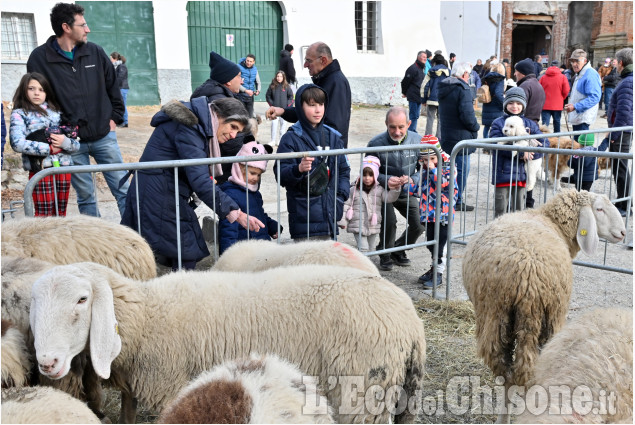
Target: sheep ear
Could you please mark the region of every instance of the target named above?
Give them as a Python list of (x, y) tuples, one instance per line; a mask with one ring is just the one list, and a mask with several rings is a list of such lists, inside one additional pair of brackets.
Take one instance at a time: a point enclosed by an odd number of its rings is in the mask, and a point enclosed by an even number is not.
[(118, 324), (115, 316), (112, 291), (106, 279), (101, 276), (93, 280), (93, 295), (92, 312), (90, 334), (90, 350), (93, 367), (98, 376), (104, 379), (108, 379), (111, 372), (111, 363), (121, 350), (121, 339), (119, 335)]
[(591, 206), (583, 206), (580, 211), (576, 237), (578, 244), (583, 252), (588, 255), (593, 255), (596, 251), (599, 241), (596, 222)]

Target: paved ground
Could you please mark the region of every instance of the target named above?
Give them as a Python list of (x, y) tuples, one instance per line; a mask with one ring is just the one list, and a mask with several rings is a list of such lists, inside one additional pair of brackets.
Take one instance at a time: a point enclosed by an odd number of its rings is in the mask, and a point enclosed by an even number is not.
[[(575, 281), (571, 307), (571, 316), (594, 306), (609, 306), (616, 305), (632, 307), (633, 281), (632, 275), (605, 271), (584, 267), (574, 266)], [(477, 230), (491, 219), (492, 195), (489, 183), (489, 156), (481, 153), (472, 155), (472, 169), (468, 183), (468, 203), (478, 205), (475, 212), (458, 214), (453, 233)], [(130, 127), (117, 130), (118, 138), (125, 161), (134, 162), (139, 158), (152, 131), (149, 122), (157, 107), (132, 107), (130, 113)], [(429, 268), (431, 259), (427, 248), (421, 247), (407, 252), (413, 263), (410, 267), (396, 267), (390, 272), (381, 272), (385, 277), (401, 287), (414, 299), (432, 295), (428, 291), (424, 291), (416, 279)], [(385, 130), (384, 119), (386, 107), (366, 107), (354, 106), (350, 125), (349, 148), (364, 147), (373, 136)], [(592, 258), (587, 258), (581, 253), (576, 260), (603, 264), (605, 257), (607, 263), (612, 266), (632, 270), (633, 262), (632, 250), (628, 250), (624, 245), (609, 245)], [(465, 250), (463, 245), (453, 244), (450, 274), (450, 297), (454, 299), (467, 299), (461, 281), (461, 262)], [(266, 209), (272, 217), (277, 218), (277, 192), (271, 164), (263, 177), (262, 191)], [(100, 211), (105, 219), (119, 221), (119, 214), (114, 201), (102, 179), (98, 174), (99, 186), (98, 194)], [(270, 142), (270, 122), (265, 121), (259, 126), (258, 141), (264, 143)], [(606, 192), (611, 188), (609, 176), (603, 174), (593, 187), (593, 191)], [(351, 177), (357, 177), (360, 155), (348, 155), (352, 166)], [(284, 197), (280, 205), (280, 218), (283, 225), (288, 228)], [(599, 117), (592, 129), (602, 129), (607, 127), (606, 120)], [(69, 214), (78, 214), (75, 199), (73, 194), (69, 206)], [(203, 205), (196, 210), (201, 218), (213, 213)], [(352, 235), (344, 233), (339, 240), (354, 244)], [(267, 105), (259, 102), (254, 109), (263, 115)], [(628, 240), (632, 242), (632, 220), (628, 220)], [(425, 128), (425, 117), (421, 117), (417, 128), (422, 132)], [(201, 262), (199, 267), (210, 267), (211, 259)], [(286, 231), (280, 239), (284, 242), (289, 242), (289, 235)], [(445, 296), (446, 286), (440, 288), (438, 295)], [(540, 189), (538, 194), (542, 198), (543, 193)], [(399, 226), (404, 227), (404, 219)]]

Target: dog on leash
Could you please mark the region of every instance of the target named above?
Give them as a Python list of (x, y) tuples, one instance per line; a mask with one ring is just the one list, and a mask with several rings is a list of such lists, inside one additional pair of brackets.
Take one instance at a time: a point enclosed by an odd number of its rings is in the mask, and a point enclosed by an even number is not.
[[(568, 165), (571, 155), (548, 154), (546, 165), (547, 170), (545, 170), (549, 181), (557, 191), (561, 189), (561, 185), (560, 181), (562, 176), (570, 169)], [(571, 138), (563, 136), (564, 137), (554, 137), (548, 138), (551, 148), (566, 149), (578, 149), (582, 146)], [(540, 126), (540, 130), (544, 133), (552, 132), (545, 126)]]
[[(526, 190), (529, 191), (533, 190), (538, 178), (544, 179), (544, 175), (542, 169), (542, 158), (527, 160), (526, 167), (527, 180), (526, 183)], [(505, 124), (502, 130), (503, 134), (507, 137), (529, 135), (529, 129), (524, 126), (524, 123), (522, 118), (518, 116), (510, 116), (505, 120)], [(534, 147), (541, 145), (536, 139), (527, 139), (514, 142), (516, 146), (530, 146)], [(513, 152), (512, 157), (517, 153)]]

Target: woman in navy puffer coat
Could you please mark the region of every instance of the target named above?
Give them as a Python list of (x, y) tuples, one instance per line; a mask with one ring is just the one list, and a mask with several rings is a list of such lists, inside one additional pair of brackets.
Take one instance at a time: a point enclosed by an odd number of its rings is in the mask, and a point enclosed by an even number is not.
[(504, 86), (505, 84), (505, 70), (503, 65), (499, 63), (491, 67), (489, 72), (483, 77), (483, 83), (489, 86), (491, 101), (483, 104), (482, 111), (483, 138), (488, 138), (490, 127), (495, 119), (503, 115)]

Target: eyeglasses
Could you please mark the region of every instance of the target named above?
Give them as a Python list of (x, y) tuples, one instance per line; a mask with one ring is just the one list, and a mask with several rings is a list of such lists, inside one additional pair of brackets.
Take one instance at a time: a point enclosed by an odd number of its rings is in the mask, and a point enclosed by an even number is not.
[(319, 59), (323, 57), (324, 56), (318, 56), (317, 58), (313, 59), (305, 58), (305, 63), (306, 63), (310, 64)]
[(88, 27), (88, 24), (86, 23), (82, 23), (84, 24), (72, 24), (72, 26), (79, 26), (84, 28), (85, 29), (89, 28)]

